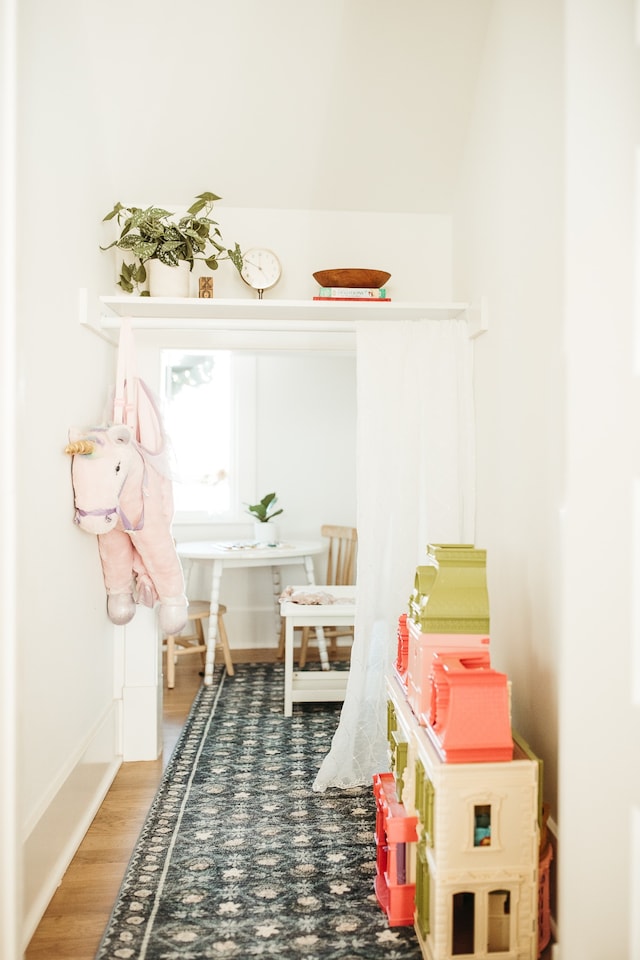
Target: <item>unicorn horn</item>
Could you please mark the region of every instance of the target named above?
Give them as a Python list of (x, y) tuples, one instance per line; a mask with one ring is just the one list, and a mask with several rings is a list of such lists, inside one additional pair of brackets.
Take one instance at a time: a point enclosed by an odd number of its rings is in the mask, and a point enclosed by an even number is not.
[(77, 454), (84, 455), (92, 454), (95, 449), (95, 445), (93, 441), (89, 440), (80, 440), (68, 444), (64, 449), (64, 453), (72, 456)]

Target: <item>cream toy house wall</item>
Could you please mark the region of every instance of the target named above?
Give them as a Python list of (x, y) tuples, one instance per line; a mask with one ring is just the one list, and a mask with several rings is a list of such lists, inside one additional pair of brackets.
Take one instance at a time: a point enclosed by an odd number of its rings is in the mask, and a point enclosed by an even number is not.
[[(418, 723), (397, 677), (388, 678), (390, 714), (396, 724), (395, 744), (400, 739), (406, 742), (406, 763), (400, 771), (397, 757), (393, 761), (400, 784), (398, 792), (408, 816), (419, 816), (419, 839), (407, 872), (416, 882), (416, 929), (425, 959), (446, 960), (456, 955), (486, 958), (497, 955), (531, 960), (538, 956), (538, 764), (519, 744), (514, 745), (514, 759), (508, 762), (478, 763), (447, 763), (442, 760), (424, 727)], [(474, 845), (476, 808), (490, 807), (491, 836), (489, 845)]]

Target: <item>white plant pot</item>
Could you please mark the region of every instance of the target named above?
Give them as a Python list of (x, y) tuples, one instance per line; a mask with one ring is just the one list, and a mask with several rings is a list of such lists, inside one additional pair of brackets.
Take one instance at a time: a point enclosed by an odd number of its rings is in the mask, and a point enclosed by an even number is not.
[(181, 261), (178, 266), (169, 266), (158, 260), (149, 260), (146, 264), (150, 296), (156, 297), (179, 298), (189, 298), (190, 284), (190, 277), (189, 264), (185, 261)]
[(279, 530), (277, 524), (269, 522), (256, 522), (254, 525), (254, 540), (257, 542), (267, 544), (274, 544), (279, 542)]

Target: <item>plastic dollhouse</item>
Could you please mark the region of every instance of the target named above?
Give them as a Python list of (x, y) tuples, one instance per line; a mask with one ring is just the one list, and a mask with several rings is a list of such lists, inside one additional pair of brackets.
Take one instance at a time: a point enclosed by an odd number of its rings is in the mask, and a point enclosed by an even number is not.
[(489, 611), (485, 572), (486, 554), (471, 545), (428, 545), (426, 565), (418, 568), (407, 614), (399, 617), (396, 661), (387, 679), (389, 740), (391, 771), (374, 776), (376, 808), (376, 896), (391, 925), (414, 924), (424, 958), (428, 960), (450, 960), (454, 957), (536, 959), (542, 949), (539, 884), (541, 800), (541, 763), (511, 728), (510, 689), (507, 677), (492, 668), (490, 660)]

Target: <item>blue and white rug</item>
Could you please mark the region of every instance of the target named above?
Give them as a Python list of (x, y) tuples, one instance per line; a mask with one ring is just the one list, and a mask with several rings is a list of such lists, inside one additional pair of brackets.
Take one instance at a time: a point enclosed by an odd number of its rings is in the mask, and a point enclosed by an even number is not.
[(217, 670), (212, 686), (201, 688), (154, 801), (131, 860), (96, 960), (203, 960), (207, 958), (276, 958), (280, 960), (355, 960), (418, 960), (422, 955), (412, 927), (390, 928), (375, 898), (375, 804), (371, 787), (313, 793), (312, 784), (339, 721), (340, 704), (295, 704), (293, 718), (283, 717), (283, 667), (278, 664), (239, 664), (233, 678)]

